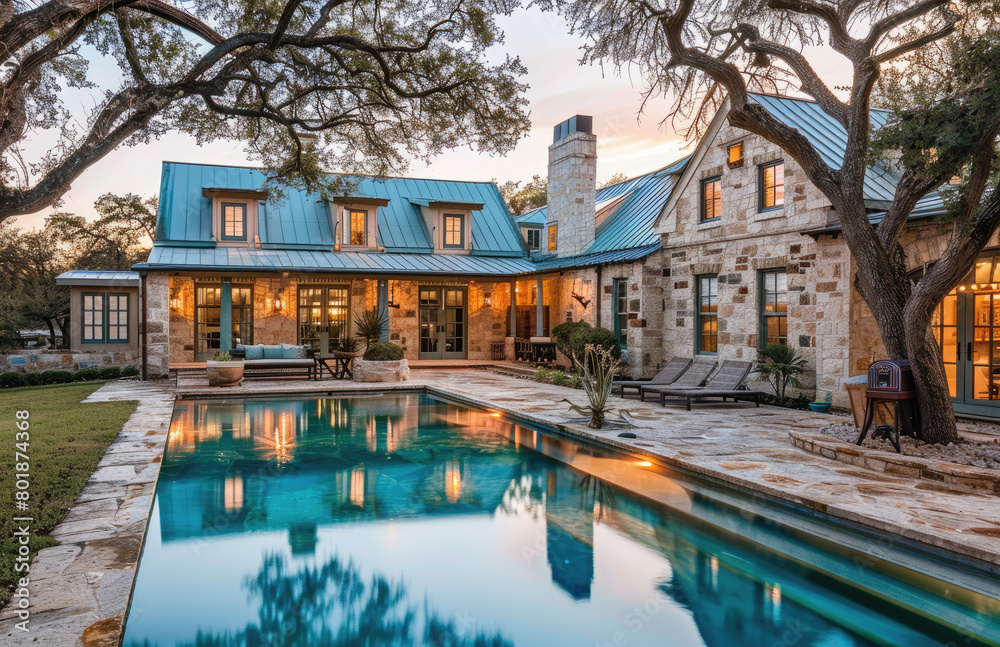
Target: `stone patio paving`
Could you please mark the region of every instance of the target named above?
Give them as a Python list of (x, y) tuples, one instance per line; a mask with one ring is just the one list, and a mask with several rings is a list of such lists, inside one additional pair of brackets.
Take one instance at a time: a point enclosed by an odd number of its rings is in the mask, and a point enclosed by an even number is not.
[[(618, 438), (621, 429), (592, 430), (579, 422), (563, 400), (585, 403), (584, 392), (481, 371), (428, 369), (413, 370), (410, 382), (395, 384), (361, 384), (348, 381), (254, 380), (226, 390), (193, 385), (174, 391), (183, 397), (299, 393), (331, 394), (363, 391), (426, 388), (429, 392), (514, 415), (730, 483), (741, 490), (784, 500), (874, 529), (933, 546), (981, 563), (1000, 578), (1000, 495), (867, 470), (795, 449), (789, 441), (789, 431), (812, 433), (831, 422), (832, 416), (749, 404), (702, 405), (690, 412), (678, 407), (613, 398), (612, 406), (627, 410), (635, 425), (636, 439)], [(169, 422), (172, 394), (159, 387), (117, 382), (100, 389), (91, 398), (140, 399), (140, 407), (112, 447), (65, 522), (57, 528), (56, 535), (65, 545), (43, 550), (33, 566), (33, 631), (27, 639), (12, 634), (8, 610), (0, 619), (0, 634), (5, 645), (104, 645), (92, 638), (116, 639), (134, 569)]]

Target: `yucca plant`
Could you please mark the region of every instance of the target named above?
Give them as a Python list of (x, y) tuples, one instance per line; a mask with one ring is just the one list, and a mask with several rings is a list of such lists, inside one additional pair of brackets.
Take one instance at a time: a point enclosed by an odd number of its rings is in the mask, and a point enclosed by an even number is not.
[(784, 344), (773, 343), (766, 346), (764, 350), (759, 351), (759, 358), (754, 370), (755, 379), (768, 383), (772, 388), (779, 402), (784, 402), (787, 387), (801, 388), (802, 384), (797, 377), (805, 371), (806, 360), (800, 356), (796, 350)]
[(388, 316), (375, 308), (364, 311), (354, 319), (355, 335), (360, 338), (364, 339), (366, 348), (380, 339), (384, 330), (388, 323)]
[(620, 360), (613, 357), (612, 352), (606, 348), (589, 344), (584, 349), (584, 360), (582, 364), (574, 357), (574, 361), (582, 373), (582, 385), (588, 397), (589, 405), (581, 406), (570, 403), (570, 408), (579, 413), (590, 416), (589, 428), (599, 429), (603, 427), (606, 415), (610, 408), (607, 403), (611, 393), (613, 379), (620, 365)]

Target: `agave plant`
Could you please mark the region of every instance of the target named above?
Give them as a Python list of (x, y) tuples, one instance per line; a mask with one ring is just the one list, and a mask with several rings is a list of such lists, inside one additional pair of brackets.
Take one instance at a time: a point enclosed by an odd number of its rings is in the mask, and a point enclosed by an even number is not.
[(574, 361), (582, 374), (582, 385), (588, 397), (589, 405), (581, 406), (570, 403), (570, 408), (579, 413), (590, 416), (589, 428), (599, 429), (603, 427), (606, 415), (610, 408), (607, 403), (611, 393), (613, 379), (620, 365), (620, 360), (612, 356), (612, 352), (606, 348), (589, 344), (584, 349), (584, 360), (582, 364), (574, 357)]
[(384, 330), (388, 323), (388, 319), (387, 314), (380, 312), (376, 307), (365, 311), (355, 317), (354, 324), (356, 336), (365, 340), (366, 348), (380, 339)]
[(772, 388), (779, 402), (784, 402), (787, 386), (798, 388), (803, 386), (797, 377), (805, 371), (805, 359), (800, 356), (796, 350), (784, 344), (767, 344), (765, 349), (759, 352), (759, 359), (755, 367), (754, 372), (756, 379), (768, 383)]

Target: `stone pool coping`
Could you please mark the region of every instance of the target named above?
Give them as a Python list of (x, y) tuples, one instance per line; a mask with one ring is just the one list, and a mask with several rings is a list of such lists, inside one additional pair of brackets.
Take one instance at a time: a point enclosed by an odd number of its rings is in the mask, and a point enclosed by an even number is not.
[(826, 436), (789, 432), (789, 438), (794, 446), (805, 451), (844, 463), (874, 471), (958, 486), (1000, 494), (1000, 470), (970, 466), (864, 447)]
[(259, 395), (310, 395), (409, 390), (420, 390), (455, 401), (498, 411), (519, 419), (726, 483), (748, 493), (764, 495), (930, 547), (978, 564), (1000, 576), (1000, 496), (938, 482), (922, 482), (887, 472), (877, 473), (789, 447), (789, 428), (815, 432), (836, 420), (836, 416), (741, 404), (698, 407), (693, 411), (613, 397), (612, 406), (627, 410), (635, 422), (637, 439), (617, 438), (620, 429), (593, 430), (575, 421), (564, 400), (583, 405), (587, 397), (580, 391), (481, 371), (424, 369), (415, 373), (409, 382), (360, 384), (355, 382), (259, 380), (226, 390), (150, 383), (109, 383), (86, 400), (139, 400), (139, 407), (107, 452), (67, 517), (53, 534), (64, 544), (40, 551), (33, 565), (33, 632), (15, 636), (11, 607), (0, 614), (0, 638), (11, 647), (27, 645), (102, 647), (118, 645), (149, 515), (176, 394), (185, 397), (241, 397)]

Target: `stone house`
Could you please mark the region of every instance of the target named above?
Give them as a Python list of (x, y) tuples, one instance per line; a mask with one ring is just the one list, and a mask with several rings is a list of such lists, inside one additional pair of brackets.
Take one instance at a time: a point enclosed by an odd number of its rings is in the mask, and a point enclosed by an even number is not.
[[(135, 321), (126, 340), (141, 348), (145, 376), (166, 376), (172, 367), (201, 362), (237, 344), (306, 344), (323, 353), (333, 350), (339, 339), (353, 334), (356, 314), (375, 307), (389, 316), (385, 339), (403, 345), (407, 359), (486, 360), (513, 356), (515, 338), (546, 337), (557, 323), (580, 319), (618, 331), (622, 344), (636, 349), (635, 375), (651, 374), (662, 362), (663, 311), (660, 238), (652, 227), (684, 170), (684, 161), (596, 192), (596, 143), (589, 117), (577, 116), (557, 126), (549, 153), (549, 199), (541, 241), (512, 218), (494, 183), (406, 178), (360, 178), (344, 195), (326, 196), (291, 190), (272, 196), (264, 188), (264, 174), (257, 169), (170, 162), (163, 163), (156, 239), (147, 261), (134, 267), (139, 297), (127, 301), (121, 315)], [(108, 340), (109, 294), (83, 305), (79, 320), (104, 322), (99, 335)], [(89, 340), (75, 333), (70, 343), (78, 353)], [(79, 289), (99, 293), (97, 284)], [(60, 282), (77, 281), (70, 272)]]

